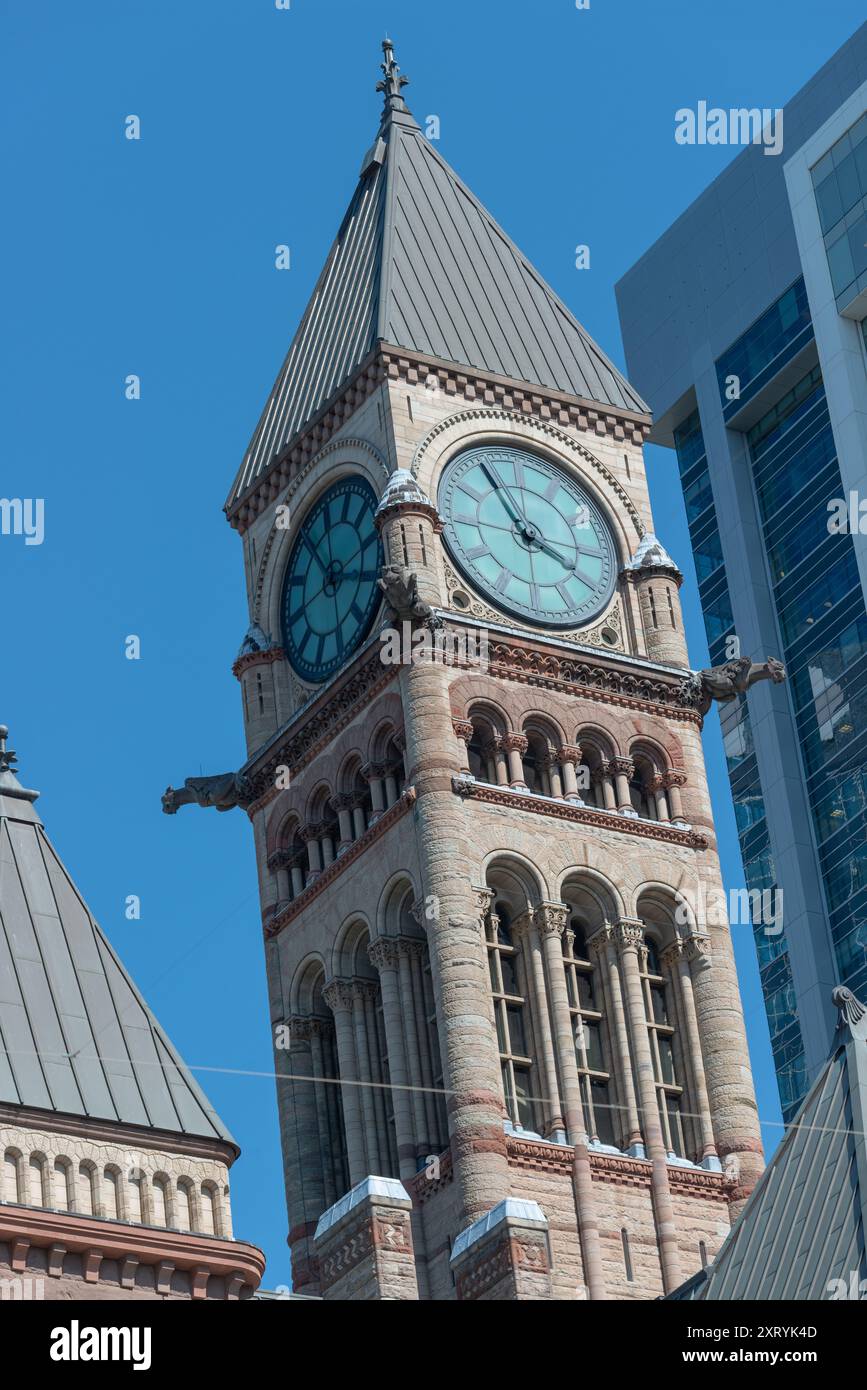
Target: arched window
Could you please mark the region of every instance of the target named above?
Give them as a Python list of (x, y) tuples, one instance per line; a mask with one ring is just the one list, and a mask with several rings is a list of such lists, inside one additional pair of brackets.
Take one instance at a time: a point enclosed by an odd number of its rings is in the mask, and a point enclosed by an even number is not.
[(525, 993), (520, 953), (513, 943), (506, 909), (498, 904), (495, 912), (489, 914), (486, 923), (486, 940), (504, 1093), (507, 1110), (513, 1125), (533, 1131), (536, 1127), (536, 1108), (533, 1098), (531, 1079), (533, 1063), (526, 1026)]
[(524, 779), (530, 791), (539, 795), (550, 795), (550, 786), (547, 767), (549, 754), (548, 744), (538, 731), (527, 730), (525, 735), (527, 739), (527, 749), (522, 758)]
[(79, 1164), (78, 1175), (76, 1210), (84, 1215), (93, 1215), (97, 1213), (97, 1203), (95, 1187), (95, 1170), (91, 1163), (83, 1161)]
[(169, 1204), (166, 1180), (163, 1176), (156, 1176), (153, 1181), (151, 1191), (151, 1225), (165, 1227), (169, 1225)]
[(192, 1188), (189, 1179), (179, 1179), (177, 1187), (177, 1211), (176, 1224), (181, 1231), (190, 1231), (194, 1229), (194, 1209)]
[(45, 1182), (46, 1160), (44, 1155), (39, 1153), (33, 1153), (30, 1158), (28, 1167), (29, 1187), (29, 1204), (36, 1207), (46, 1206)]
[(68, 1159), (62, 1158), (57, 1158), (54, 1163), (53, 1178), (53, 1206), (60, 1211), (68, 1211), (74, 1209), (71, 1175), (71, 1165)]
[(201, 1214), (200, 1228), (203, 1233), (212, 1235), (217, 1233), (216, 1194), (213, 1186), (209, 1183), (202, 1183), (201, 1190), (200, 1210)]
[(17, 1150), (7, 1149), (4, 1153), (2, 1199), (7, 1202), (17, 1203), (22, 1199), (19, 1190), (19, 1155)]
[(104, 1170), (104, 1181), (103, 1185), (104, 1201), (104, 1213), (107, 1218), (118, 1220), (123, 1219), (123, 1210), (120, 1192), (120, 1179), (119, 1170), (112, 1166), (107, 1166)]
[(592, 964), (586, 942), (586, 931), (581, 919), (573, 915), (568, 929), (563, 936), (563, 949), (570, 1011), (585, 1123), (591, 1140), (618, 1147), (618, 1136), (610, 1080), (603, 1044), (603, 1016)]
[(661, 1125), (666, 1149), (677, 1156), (685, 1157), (687, 1148), (684, 1130), (683, 1101), (684, 1092), (678, 1074), (675, 1047), (675, 1015), (670, 1003), (667, 983), (664, 977), (657, 947), (651, 936), (644, 935), (645, 952), (639, 953), (642, 958), (641, 976)]

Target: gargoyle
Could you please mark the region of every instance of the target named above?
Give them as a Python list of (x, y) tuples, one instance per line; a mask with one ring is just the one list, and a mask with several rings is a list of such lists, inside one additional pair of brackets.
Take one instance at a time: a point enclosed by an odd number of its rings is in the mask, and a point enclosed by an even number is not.
[(387, 564), (382, 567), (381, 575), (377, 581), (378, 585), (398, 619), (402, 621), (422, 620), (427, 621), (433, 617), (433, 611), (430, 605), (423, 601), (419, 595), (416, 573), (410, 571), (407, 567), (395, 564)]
[(249, 801), (252, 788), (248, 779), (236, 771), (212, 776), (191, 777), (186, 779), (183, 788), (175, 789), (169, 786), (162, 797), (162, 807), (165, 814), (175, 814), (181, 805), (196, 804), (205, 807), (214, 807), (219, 811), (227, 811)]
[(749, 657), (744, 656), (713, 668), (704, 669), (698, 673), (697, 684), (700, 683), (699, 710), (703, 716), (707, 713), (714, 701), (727, 702), (744, 693), (756, 682), (768, 679), (777, 684), (786, 679), (785, 666), (778, 660), (770, 656), (764, 663), (754, 664)]

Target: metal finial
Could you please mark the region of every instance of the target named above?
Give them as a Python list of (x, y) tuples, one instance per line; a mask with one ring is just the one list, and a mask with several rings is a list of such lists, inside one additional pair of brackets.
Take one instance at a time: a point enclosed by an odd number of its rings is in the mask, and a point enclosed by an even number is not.
[(386, 110), (398, 109), (402, 111), (406, 109), (401, 93), (403, 87), (407, 85), (410, 80), (405, 76), (401, 75), (399, 66), (395, 60), (393, 43), (389, 38), (385, 38), (382, 43), (382, 47), (384, 58), (381, 69), (385, 77), (377, 83), (376, 90), (384, 93)]
[(0, 725), (0, 795), (34, 802), (39, 796), (38, 792), (22, 788), (17, 778), (15, 766), (17, 761), (17, 754), (12, 750), (7, 748), (7, 742), (9, 731), (7, 725)]

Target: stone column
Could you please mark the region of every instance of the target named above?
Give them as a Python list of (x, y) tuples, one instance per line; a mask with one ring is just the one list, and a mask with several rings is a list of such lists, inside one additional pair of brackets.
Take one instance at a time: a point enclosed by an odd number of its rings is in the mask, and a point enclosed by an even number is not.
[(471, 771), (469, 760), (469, 744), (473, 738), (474, 728), (470, 720), (453, 719), (452, 725), (459, 744), (460, 770), (462, 774), (469, 775)]
[(292, 898), (296, 897), (304, 890), (305, 884), (304, 880), (303, 861), (300, 852), (296, 852), (293, 856), (290, 866), (290, 872), (292, 892)]
[(332, 797), (329, 802), (330, 807), (334, 810), (338, 817), (339, 833), (339, 840), (337, 848), (338, 857), (348, 848), (353, 841), (353, 830), (351, 814), (352, 796), (345, 794), (340, 794)]
[(721, 1171), (721, 1165), (717, 1154), (706, 1084), (699, 1031), (695, 1010), (690, 963), (691, 955), (700, 960), (702, 947), (698, 939), (687, 940), (678, 939), (663, 952), (662, 958), (667, 964), (676, 985), (684, 1031), (683, 1051), (687, 1059), (691, 1095), (697, 1117), (697, 1126), (701, 1147), (701, 1165), (713, 1171)]
[(330, 830), (330, 826), (325, 822), (321, 822), (318, 828), (320, 849), (323, 869), (329, 867), (334, 861), (334, 845)]
[[(733, 1217), (737, 1215), (762, 1172), (763, 1151), (736, 972), (728, 927), (709, 927), (707, 935), (699, 933), (688, 939), (692, 988), (698, 1029), (701, 1040), (708, 1099), (716, 1142), (716, 1150), (725, 1170), (732, 1162), (737, 1176), (737, 1183), (730, 1198), (730, 1210)], [(723, 892), (719, 881), (708, 889), (708, 897)]]
[(414, 814), (421, 875), (421, 897), (436, 903), (438, 915), (426, 925), (448, 1109), (451, 1153), (453, 1161), (456, 1229), (461, 1230), (509, 1193), (510, 1180), (502, 1118), (502, 1087), (496, 1038), (490, 1026), (490, 986), (485, 950), (479, 934), (477, 912), (466, 854), (473, 838), (462, 800), (454, 794), (452, 780), (459, 770), (449, 699), (450, 670), (441, 663), (421, 662), (400, 668), (399, 677), (405, 721), (410, 782), (417, 794)]
[(416, 1145), (415, 1156), (428, 1149), (427, 1119), (423, 1091), (423, 1075), (415, 1011), (413, 1005), (413, 987), (411, 965), (411, 953), (415, 943), (405, 938), (400, 938), (397, 944), (401, 1002), (401, 1014), (406, 1045), (410, 1083), (413, 1089), (411, 1095)]
[(422, 1141), (426, 1139), (428, 1149), (433, 1153), (437, 1148), (437, 1120), (435, 1096), (433, 1092), (434, 1078), (427, 1019), (428, 1011), (426, 1007), (423, 963), (425, 948), (421, 941), (407, 941), (412, 981), (412, 1003), (415, 1015), (422, 1077), (422, 1094), (427, 1125)]
[(319, 839), (319, 825), (307, 825), (301, 831), (301, 838), (307, 844), (308, 860), (307, 884), (312, 883), (320, 876), (322, 866)]
[(372, 809), (369, 819), (370, 826), (380, 818), (385, 808), (381, 765), (370, 763), (361, 768), (361, 775), (370, 785)]
[(639, 951), (643, 951), (643, 923), (624, 919), (615, 927), (615, 936), (622, 966), (633, 1057), (637, 1079), (644, 1137), (648, 1156), (651, 1162), (651, 1189), (660, 1253), (664, 1290), (671, 1293), (681, 1283), (681, 1277), (674, 1211), (669, 1182), (665, 1147), (659, 1118), (656, 1082), (654, 1073), (640, 969)]
[(389, 767), (386, 771), (384, 780), (385, 790), (385, 798), (386, 808), (389, 808), (396, 803), (399, 797), (398, 785), (394, 767)]
[(556, 752), (562, 769), (563, 791), (566, 800), (579, 805), (584, 804), (578, 789), (576, 767), (581, 763), (581, 747), (574, 745), (562, 745)]
[(548, 759), (546, 765), (550, 786), (550, 795), (557, 799), (563, 799), (563, 779), (560, 762), (557, 754), (551, 754)]
[(524, 736), (515, 732), (502, 736), (501, 744), (508, 757), (509, 783), (514, 789), (527, 790), (527, 786), (524, 776), (522, 758), (528, 747), (528, 739)]
[(411, 1225), (412, 1202), (402, 1184), (395, 1179), (369, 1175), (321, 1216), (316, 1229), (315, 1242), (321, 1274), (322, 1297), (327, 1301), (417, 1301), (419, 1297)]
[(352, 1022), (357, 1063), (365, 1146), (367, 1159), (366, 1170), (368, 1174), (381, 1174), (383, 1165), (378, 1140), (376, 1111), (372, 1086), (373, 1076), (370, 1056), (365, 1005), (371, 982), (356, 978), (351, 984), (352, 1002)]
[(644, 1158), (646, 1154), (641, 1127), (634, 1083), (627, 1022), (619, 964), (612, 927), (608, 923), (590, 938), (587, 948), (595, 958), (603, 983), (603, 988), (610, 1002), (609, 1031), (614, 1051), (616, 1089), (623, 1102), (624, 1112), (625, 1147), (631, 1156)]
[(616, 808), (621, 814), (636, 817), (637, 813), (632, 806), (629, 781), (634, 771), (634, 766), (631, 758), (617, 757), (612, 761), (616, 790)]
[(276, 1051), (278, 1077), (285, 1076), (277, 1085), (289, 1087), (292, 1104), (279, 1107), (283, 1129), (281, 1143), (286, 1162), (286, 1178), (290, 1225), (288, 1240), (292, 1254), (293, 1280), (296, 1289), (310, 1293), (318, 1292), (318, 1267), (312, 1239), (316, 1222), (326, 1204), (318, 1131), (311, 1048), (311, 1018), (293, 1017), (289, 1021), (290, 1051)]
[(368, 956), (379, 974), (388, 1050), (389, 1072), (392, 1085), (400, 1178), (412, 1178), (417, 1170), (409, 1074), (407, 1066), (398, 977), (399, 943), (392, 938), (379, 938), (368, 946)]
[(385, 1075), (383, 1069), (379, 1034), (376, 1015), (377, 987), (374, 981), (364, 981), (364, 1016), (372, 1085), (371, 1090), (376, 1121), (377, 1146), (380, 1158), (379, 1171), (390, 1176), (392, 1167), (390, 1138), (384, 1091)]
[(661, 823), (670, 821), (665, 775), (658, 774), (653, 778), (652, 791), (655, 802), (657, 818)]
[(351, 806), (353, 834), (354, 839), (360, 838), (365, 832), (367, 827), (365, 818), (364, 797), (360, 794), (356, 794), (352, 799)]
[(310, 1040), (317, 1125), (325, 1202), (330, 1206), (341, 1194), (335, 1187), (331, 1129), (329, 1121), (327, 1088), (334, 1083), (326, 1079), (324, 1060), (323, 1040), (329, 1036), (334, 1027), (330, 1020), (315, 1017), (310, 1020)]
[(509, 786), (509, 766), (506, 752), (503, 746), (502, 736), (496, 735), (485, 744), (484, 751), (486, 759), (492, 770), (493, 775), (490, 779), (496, 786)]
[(684, 823), (684, 817), (681, 793), (680, 789), (685, 785), (687, 780), (686, 773), (681, 770), (674, 769), (663, 774), (664, 783), (667, 790), (672, 822)]
[(616, 810), (617, 806), (612, 763), (604, 759), (599, 768), (592, 775), (592, 779), (602, 790), (603, 808), (607, 810)]
[(352, 1014), (353, 1004), (352, 981), (337, 979), (328, 983), (323, 990), (323, 996), (334, 1017), (339, 1072), (342, 1085), (342, 1101), (350, 1182), (355, 1183), (368, 1174), (367, 1170), (362, 1113)]
[(541, 941), (532, 912), (528, 912), (512, 924), (513, 939), (521, 946), (530, 996), (528, 1001), (533, 1019), (533, 1032), (539, 1054), (537, 1060), (544, 1097), (542, 1108), (545, 1119), (545, 1137), (557, 1143), (563, 1143), (566, 1137), (565, 1126), (561, 1108), (552, 1033), (547, 999)]
[(568, 1138), (574, 1149), (573, 1166), (573, 1188), (585, 1279), (591, 1301), (607, 1299), (600, 1241), (598, 1208), (593, 1187), (588, 1143), (576, 1063), (575, 1047), (563, 959), (562, 939), (569, 913), (567, 904), (543, 903), (533, 915), (542, 940), (554, 1026)]

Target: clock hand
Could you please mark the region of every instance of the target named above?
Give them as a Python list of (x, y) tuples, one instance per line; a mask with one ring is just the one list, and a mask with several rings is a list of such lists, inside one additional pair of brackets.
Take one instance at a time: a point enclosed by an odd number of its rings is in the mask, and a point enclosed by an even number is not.
[(482, 463), (481, 468), (494, 489), (499, 500), (514, 522), (520, 526), (525, 531), (529, 523), (517, 508), (505, 484), (495, 476), (491, 472), (486, 464)]

